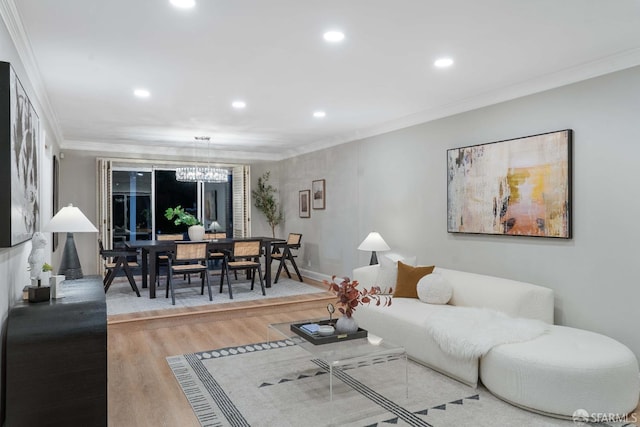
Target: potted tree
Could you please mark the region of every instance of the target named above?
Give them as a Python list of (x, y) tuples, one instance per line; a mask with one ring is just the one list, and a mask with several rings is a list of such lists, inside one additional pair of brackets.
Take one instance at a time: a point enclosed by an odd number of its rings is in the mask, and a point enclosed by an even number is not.
[(270, 175), (270, 171), (266, 171), (262, 176), (258, 178), (257, 188), (251, 192), (254, 199), (254, 206), (265, 215), (268, 223), (272, 230), (272, 237), (275, 237), (275, 227), (283, 221), (283, 215), (281, 207), (275, 198), (275, 194), (278, 190), (268, 183)]
[(169, 220), (173, 220), (175, 225), (179, 225), (183, 224), (188, 226), (188, 235), (190, 240), (195, 241), (199, 241), (204, 239), (205, 229), (197, 218), (193, 215), (187, 212), (179, 205), (174, 208), (167, 208), (164, 215)]

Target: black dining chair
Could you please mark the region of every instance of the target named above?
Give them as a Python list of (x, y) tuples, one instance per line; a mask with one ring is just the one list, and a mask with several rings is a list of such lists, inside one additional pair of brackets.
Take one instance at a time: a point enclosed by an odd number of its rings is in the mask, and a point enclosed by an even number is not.
[(257, 271), (262, 291), (262, 296), (266, 295), (264, 283), (260, 264), (259, 260), (262, 253), (262, 242), (259, 240), (244, 240), (233, 242), (232, 251), (225, 251), (225, 255), (223, 260), (222, 269), (220, 280), (220, 294), (223, 290), (224, 278), (226, 277), (229, 295), (230, 299), (233, 299), (232, 288), (229, 275), (229, 271), (246, 270), (251, 273), (251, 290), (254, 290), (255, 276), (255, 272)]
[(206, 241), (189, 241), (181, 242), (179, 241), (175, 243), (175, 250), (169, 254), (168, 263), (166, 298), (171, 291), (172, 305), (175, 305), (175, 286), (173, 278), (174, 274), (180, 274), (187, 275), (197, 273), (201, 275), (202, 284), (201, 285), (201, 295), (204, 295), (204, 285), (206, 280), (209, 296), (209, 300), (212, 301), (212, 293), (209, 279), (208, 268), (208, 250)]
[(100, 254), (104, 264), (105, 272), (106, 273), (103, 282), (104, 292), (107, 292), (118, 272), (121, 271), (125, 274), (133, 291), (140, 297), (140, 293), (133, 276), (132, 268), (138, 267), (138, 262), (129, 262), (128, 257), (137, 256), (137, 250), (116, 249), (105, 250), (102, 240), (98, 239)]
[[(224, 253), (217, 249), (212, 249), (209, 253), (209, 259), (212, 261), (222, 261), (224, 257)], [(204, 240), (210, 241), (215, 240), (222, 238), (226, 238), (226, 233), (205, 233)]]
[[(169, 257), (167, 252), (159, 252), (156, 258), (156, 276), (157, 286), (160, 286), (160, 268), (163, 267), (168, 268), (168, 259)], [(184, 234), (156, 234), (156, 240), (163, 241), (180, 241), (184, 240)]]
[(273, 284), (277, 283), (283, 268), (290, 279), (291, 275), (287, 267), (286, 262), (288, 260), (294, 269), (298, 277), (300, 282), (304, 282), (294, 259), (298, 256), (293, 254), (292, 250), (298, 250), (301, 246), (301, 242), (302, 234), (296, 233), (289, 233), (288, 237), (286, 242), (282, 243), (277, 242), (272, 244), (274, 247), (271, 256), (272, 261), (277, 260), (279, 263), (276, 275)]

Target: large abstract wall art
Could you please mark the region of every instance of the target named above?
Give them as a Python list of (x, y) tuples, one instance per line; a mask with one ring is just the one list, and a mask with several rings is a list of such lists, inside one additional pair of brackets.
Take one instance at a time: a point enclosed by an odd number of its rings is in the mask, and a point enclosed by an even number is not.
[(30, 239), (33, 233), (39, 229), (39, 165), (38, 161), (39, 143), (39, 119), (23, 87), (9, 63), (0, 61), (0, 247), (11, 247)]
[(464, 233), (550, 237), (571, 239), (571, 180), (572, 130), (563, 130), (538, 135), (491, 143), (447, 150), (448, 231), (452, 233)]

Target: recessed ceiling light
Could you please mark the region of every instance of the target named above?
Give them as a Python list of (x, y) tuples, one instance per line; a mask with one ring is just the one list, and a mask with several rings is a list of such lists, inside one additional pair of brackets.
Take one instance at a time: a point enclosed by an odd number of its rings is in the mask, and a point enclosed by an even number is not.
[(148, 90), (140, 88), (134, 90), (134, 94), (136, 97), (143, 98), (147, 98), (150, 96), (150, 92)]
[(323, 111), (316, 111), (313, 113), (313, 117), (320, 118), (324, 118), (326, 115), (327, 114)]
[(174, 6), (178, 8), (181, 8), (186, 9), (195, 7), (195, 0), (170, 0), (170, 3)]
[(340, 31), (334, 30), (323, 33), (323, 38), (328, 42), (330, 42), (334, 43), (343, 41), (345, 37), (344, 33)]
[(244, 101), (238, 100), (233, 102), (232, 103), (232, 107), (236, 109), (243, 109), (246, 107), (246, 103)]
[(449, 67), (454, 64), (452, 63), (454, 62), (452, 58), (446, 57), (445, 57), (437, 59), (434, 63), (434, 65), (439, 68), (444, 68)]

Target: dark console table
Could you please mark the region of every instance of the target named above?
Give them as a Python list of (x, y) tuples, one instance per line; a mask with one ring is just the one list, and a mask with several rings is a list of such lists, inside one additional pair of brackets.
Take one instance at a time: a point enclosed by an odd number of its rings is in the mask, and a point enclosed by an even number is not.
[(106, 304), (102, 281), (98, 276), (63, 282), (64, 298), (40, 303), (19, 302), (10, 310), (7, 321), (6, 344), (6, 426), (107, 426), (107, 333)]

